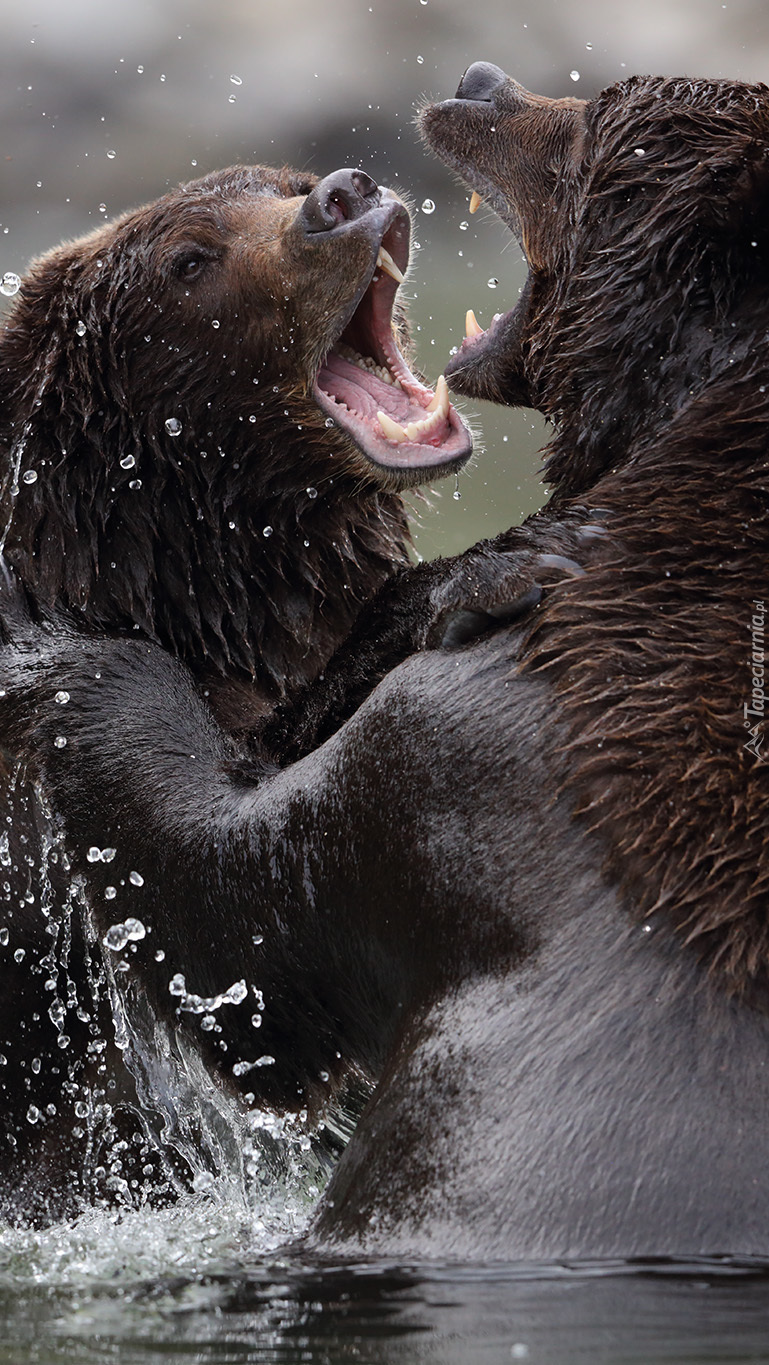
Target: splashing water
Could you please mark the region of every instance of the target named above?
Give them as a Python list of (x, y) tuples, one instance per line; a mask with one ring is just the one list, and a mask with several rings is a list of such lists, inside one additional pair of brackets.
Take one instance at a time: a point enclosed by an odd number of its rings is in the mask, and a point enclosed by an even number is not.
[[(119, 1263), (121, 1272), (143, 1278), (235, 1263), (245, 1247), (264, 1255), (302, 1235), (327, 1174), (328, 1160), (307, 1131), (306, 1113), (283, 1115), (257, 1109), (248, 1111), (212, 1077), (194, 1043), (155, 1014), (122, 954), (146, 936), (145, 924), (132, 916), (107, 930), (105, 956), (98, 951), (96, 928), (82, 881), (72, 877), (66, 851), (40, 788), (32, 788), (18, 768), (8, 792), (10, 822), (0, 837), (0, 902), (5, 898), (3, 942), (11, 952), (19, 925), (14, 914), (22, 874), (35, 893), (22, 923), (40, 922), (39, 958), (40, 1002), (54, 1026), (60, 1054), (61, 1093), (72, 1101), (81, 1140), (83, 1211), (42, 1233), (0, 1226), (0, 1287), (11, 1279), (39, 1283), (41, 1262), (48, 1284), (105, 1280)], [(210, 1000), (190, 995), (180, 973), (169, 971), (173, 996), (190, 1012), (238, 1005), (247, 989), (238, 981)], [(33, 1091), (19, 1116), (37, 1130), (54, 1129), (59, 1116), (44, 1109)], [(82, 1046), (70, 1046), (75, 1014), (81, 1040), (85, 1023), (93, 1066), (82, 1072)], [(126, 1136), (134, 1129), (130, 1158), (140, 1151), (140, 1162), (125, 1170)], [(86, 947), (86, 972), (73, 947), (76, 940)], [(153, 1208), (158, 1192), (173, 1209)], [(145, 1179), (130, 1179), (144, 1159)], [(35, 841), (17, 833), (37, 829)], [(269, 1065), (265, 1054), (253, 1066)], [(144, 880), (134, 872), (134, 886)]]

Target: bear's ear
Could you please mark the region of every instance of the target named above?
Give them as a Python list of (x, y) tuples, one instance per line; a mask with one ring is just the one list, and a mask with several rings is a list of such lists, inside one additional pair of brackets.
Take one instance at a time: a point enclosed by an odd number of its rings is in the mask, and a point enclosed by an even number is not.
[(42, 412), (42, 398), (55, 392), (65, 370), (69, 375), (70, 386), (87, 367), (89, 351), (82, 344), (83, 330), (94, 328), (94, 273), (88, 276), (89, 258), (75, 242), (49, 252), (33, 263), (24, 277), (13, 307), (0, 332), (0, 427), (13, 433), (17, 426), (30, 420), (36, 411)]

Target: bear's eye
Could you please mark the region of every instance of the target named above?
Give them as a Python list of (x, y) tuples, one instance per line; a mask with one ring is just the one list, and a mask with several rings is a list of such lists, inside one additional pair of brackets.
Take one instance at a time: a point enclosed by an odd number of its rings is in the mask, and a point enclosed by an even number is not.
[(209, 262), (211, 258), (202, 252), (188, 252), (178, 258), (175, 264), (175, 272), (178, 278), (185, 281), (190, 281), (198, 277)]

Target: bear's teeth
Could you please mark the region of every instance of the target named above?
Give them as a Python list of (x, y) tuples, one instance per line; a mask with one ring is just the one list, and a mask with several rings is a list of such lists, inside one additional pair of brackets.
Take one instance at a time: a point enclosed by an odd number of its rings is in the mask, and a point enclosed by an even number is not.
[(400, 443), (408, 439), (406, 431), (400, 424), (382, 411), (377, 411), (377, 417), (383, 433), (387, 439)]
[(441, 408), (444, 416), (448, 415), (449, 401), (447, 383), (444, 376), (440, 375), (436, 383), (435, 394), (427, 409), (428, 413), (432, 413)]
[(378, 365), (373, 358), (363, 356), (347, 344), (339, 342), (336, 347), (336, 351), (342, 358), (374, 375), (387, 384), (400, 387), (400, 381), (393, 376), (386, 366)]
[(394, 261), (389, 252), (382, 246), (380, 246), (377, 261), (377, 266), (381, 268), (385, 273), (389, 275), (399, 284), (404, 283), (405, 277)]
[(469, 208), (469, 213), (474, 214), (482, 204), (482, 200), (477, 191), (473, 191), (470, 201)]
[(465, 333), (468, 338), (478, 336), (483, 334), (484, 330), (477, 321), (473, 310), (469, 309), (466, 314), (465, 327)]
[(428, 416), (417, 422), (411, 422), (405, 427), (380, 410), (377, 415), (382, 431), (387, 438), (400, 443), (404, 441), (418, 442), (428, 436), (447, 419), (449, 408), (448, 386), (442, 374), (437, 381), (435, 395), (428, 409)]

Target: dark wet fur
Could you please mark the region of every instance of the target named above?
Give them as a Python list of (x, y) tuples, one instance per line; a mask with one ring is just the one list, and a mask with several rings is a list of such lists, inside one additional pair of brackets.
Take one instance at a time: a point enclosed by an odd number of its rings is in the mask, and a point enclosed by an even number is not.
[[(102, 924), (104, 884), (137, 865), (149, 869), (144, 905), (169, 966), (203, 989), (227, 985), (234, 971), (268, 987), (262, 1036), (277, 1064), (247, 1076), (258, 1102), (322, 1104), (338, 1064), (380, 1076), (380, 1084), (334, 1174), (308, 1242), (316, 1255), (495, 1259), (769, 1253), (769, 1190), (763, 1175), (769, 1098), (766, 909), (769, 820), (766, 769), (744, 727), (752, 621), (769, 594), (767, 555), (766, 164), (769, 100), (763, 86), (639, 78), (611, 88), (592, 103), (541, 100), (506, 80), (489, 100), (452, 102), (426, 110), (421, 126), (432, 148), (503, 211), (524, 242), (533, 270), (519, 309), (449, 363), (453, 385), (469, 395), (537, 405), (557, 426), (546, 464), (555, 492), (547, 509), (493, 542), (392, 578), (366, 606), (356, 628), (307, 693), (291, 700), (243, 747), (222, 732), (182, 668), (152, 643), (86, 644), (54, 620), (41, 636), (20, 611), (3, 658), (6, 740), (41, 770)], [(254, 1055), (237, 1009), (221, 1015), (227, 1064), (184, 1014), (177, 1025), (222, 1073), (234, 1057)], [(167, 1015), (165, 983), (141, 943), (126, 977)], [(79, 702), (66, 716), (67, 747), (52, 747), (63, 719), (51, 696), (65, 682)], [(114, 865), (86, 865), (82, 851), (108, 834), (117, 849)], [(94, 669), (107, 670), (108, 688), (93, 686)]]

